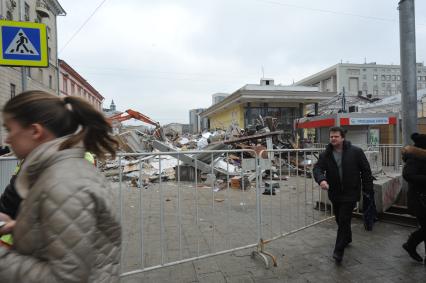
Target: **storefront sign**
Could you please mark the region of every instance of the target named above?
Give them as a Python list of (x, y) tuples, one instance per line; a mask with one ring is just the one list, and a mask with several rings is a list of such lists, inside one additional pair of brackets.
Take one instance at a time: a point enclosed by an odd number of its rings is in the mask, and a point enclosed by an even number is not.
[(349, 119), (350, 125), (376, 125), (389, 124), (389, 117), (375, 117), (377, 118), (371, 117), (373, 118), (351, 118)]

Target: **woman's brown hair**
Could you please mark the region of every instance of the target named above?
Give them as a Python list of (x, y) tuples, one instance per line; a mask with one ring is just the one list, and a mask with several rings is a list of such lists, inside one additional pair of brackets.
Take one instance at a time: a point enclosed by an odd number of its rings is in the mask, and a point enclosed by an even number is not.
[(68, 135), (72, 136), (61, 144), (60, 150), (69, 148), (82, 141), (87, 151), (95, 154), (98, 158), (103, 159), (106, 153), (110, 153), (114, 157), (118, 143), (110, 134), (112, 130), (110, 125), (106, 120), (102, 113), (98, 111), (87, 102), (79, 97), (67, 96), (62, 98), (43, 91), (32, 90), (24, 92), (10, 99), (3, 108), (3, 112), (9, 115), (15, 120), (25, 127), (34, 123), (38, 123), (44, 126), (57, 137), (62, 137)]

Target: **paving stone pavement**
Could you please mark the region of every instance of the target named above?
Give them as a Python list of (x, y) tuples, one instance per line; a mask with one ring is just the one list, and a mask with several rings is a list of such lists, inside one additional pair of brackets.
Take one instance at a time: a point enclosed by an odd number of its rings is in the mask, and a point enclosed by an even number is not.
[[(231, 282), (257, 282), (262, 283), (271, 282), (426, 282), (426, 266), (411, 260), (401, 246), (413, 229), (393, 224), (381, 222), (376, 223), (372, 232), (365, 231), (361, 219), (353, 219), (352, 227), (353, 235), (353, 243), (346, 249), (342, 265), (336, 265), (331, 257), (336, 231), (336, 225), (333, 218), (324, 222), (287, 236), (283, 237), (268, 244), (266, 249), (277, 257), (279, 266), (266, 269), (263, 263), (257, 258), (252, 258), (251, 254), (254, 249), (247, 249), (222, 255), (206, 258), (169, 267), (165, 267), (122, 278), (122, 282), (130, 283), (137, 282), (198, 282), (202, 283)], [(423, 244), (417, 248), (419, 252), (424, 257)]]

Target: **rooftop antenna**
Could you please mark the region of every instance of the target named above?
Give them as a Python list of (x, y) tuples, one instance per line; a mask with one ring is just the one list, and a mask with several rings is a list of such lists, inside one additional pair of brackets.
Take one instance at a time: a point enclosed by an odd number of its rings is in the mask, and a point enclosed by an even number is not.
[(364, 64), (367, 64), (367, 61), (365, 56), (364, 59)]
[(264, 77), (264, 67), (263, 66), (261, 67), (262, 73), (262, 80)]

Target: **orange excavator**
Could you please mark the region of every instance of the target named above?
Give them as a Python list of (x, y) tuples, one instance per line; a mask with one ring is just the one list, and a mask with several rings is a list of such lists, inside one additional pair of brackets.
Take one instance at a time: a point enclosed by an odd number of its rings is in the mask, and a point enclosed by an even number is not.
[(107, 118), (110, 124), (114, 127), (114, 123), (119, 123), (133, 118), (134, 119), (147, 123), (156, 127), (155, 128), (153, 135), (159, 139), (164, 141), (164, 134), (159, 122), (155, 121), (149, 117), (137, 111), (130, 109), (129, 109), (125, 111), (126, 112), (116, 114)]

